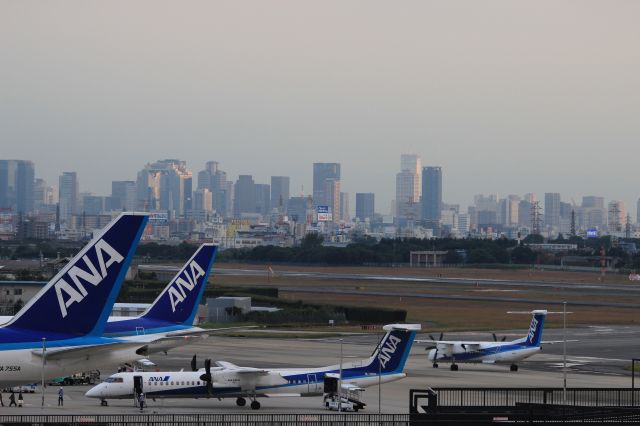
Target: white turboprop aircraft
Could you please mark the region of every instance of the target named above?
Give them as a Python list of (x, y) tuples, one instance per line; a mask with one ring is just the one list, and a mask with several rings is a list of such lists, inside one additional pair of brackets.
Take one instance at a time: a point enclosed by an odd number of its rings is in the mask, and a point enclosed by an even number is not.
[(434, 369), (438, 367), (438, 361), (452, 362), (450, 368), (453, 372), (458, 370), (458, 363), (511, 363), (510, 370), (517, 371), (518, 367), (516, 363), (539, 352), (542, 343), (559, 343), (557, 342), (542, 342), (542, 336), (547, 310), (535, 310), (530, 313), (533, 315), (528, 334), (524, 337), (511, 341), (498, 341), (494, 333), (494, 341), (443, 341), (441, 336), (439, 340), (420, 340), (416, 342), (432, 344), (433, 348), (429, 350), (428, 358), (433, 364)]
[[(112, 361), (118, 362), (121, 356), (129, 357), (140, 345), (102, 336), (107, 319), (125, 276), (127, 269), (148, 219), (146, 214), (123, 213), (99, 233), (35, 296), (6, 324), (0, 325), (0, 388), (39, 381), (43, 374), (45, 379), (56, 377), (71, 372), (94, 369)], [(43, 353), (46, 357), (46, 364), (43, 360)]]
[[(324, 391), (325, 378), (335, 380), (341, 370), (339, 365), (316, 368), (263, 369), (237, 366), (227, 362), (217, 362), (218, 367), (211, 368), (210, 360), (206, 360), (204, 370), (185, 372), (146, 372), (118, 373), (113, 375), (87, 392), (86, 396), (100, 399), (105, 406), (108, 399), (123, 399), (132, 398), (138, 392), (144, 392), (147, 399), (164, 398), (235, 398), (238, 406), (246, 405), (246, 397), (251, 399), (251, 408), (256, 410), (261, 408), (256, 396), (273, 397), (293, 397), (322, 395)], [(342, 367), (342, 390), (346, 391), (398, 380), (406, 376), (403, 372), (404, 366), (416, 334), (420, 328), (420, 324), (395, 324), (385, 326), (386, 333), (371, 357), (365, 360), (345, 363)], [(192, 369), (195, 370), (195, 361), (192, 361)]]

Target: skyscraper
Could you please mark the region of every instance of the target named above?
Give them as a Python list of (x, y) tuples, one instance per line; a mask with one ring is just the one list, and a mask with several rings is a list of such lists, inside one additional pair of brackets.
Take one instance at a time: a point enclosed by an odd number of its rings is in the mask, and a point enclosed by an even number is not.
[(111, 210), (136, 211), (136, 183), (133, 181), (112, 181), (111, 204)]
[(251, 175), (239, 175), (239, 176), (234, 186), (234, 191), (235, 195), (234, 200), (234, 207), (233, 212), (234, 216), (239, 217), (244, 213), (256, 213), (256, 185)]
[(345, 192), (341, 192), (340, 195), (340, 219), (346, 222), (350, 221), (349, 200), (349, 193)]
[(333, 217), (332, 218), (334, 222), (339, 221), (341, 217), (340, 197), (341, 191), (340, 179), (336, 178), (327, 178), (325, 182), (324, 196), (326, 204), (329, 208), (332, 213)]
[(421, 158), (418, 154), (401, 154), (401, 165), (400, 170), (403, 171), (408, 170), (417, 175), (417, 185), (415, 199), (419, 200), (422, 193), (421, 183), (422, 181), (422, 172), (423, 170)]
[(0, 208), (10, 209), (16, 213), (29, 213), (33, 211), (34, 207), (34, 163), (30, 161), (20, 160), (0, 160)]
[(208, 215), (212, 214), (212, 194), (210, 190), (206, 188), (201, 188), (194, 191), (194, 200), (193, 217), (197, 220), (202, 221), (206, 220)]
[(404, 170), (396, 174), (396, 193), (395, 204), (396, 210), (395, 214), (399, 223), (405, 222), (408, 218), (417, 219), (418, 214), (416, 207), (419, 202), (418, 188), (419, 184), (418, 178), (418, 174), (408, 170)]
[(356, 216), (362, 223), (368, 219), (369, 221), (373, 220), (374, 216), (375, 202), (375, 193), (356, 193)]
[(441, 167), (424, 167), (422, 173), (422, 217), (426, 226), (435, 230), (439, 228), (441, 218), (442, 204), (442, 171)]
[(271, 189), (270, 185), (266, 184), (255, 184), (256, 198), (256, 212), (261, 214), (263, 216), (268, 216), (271, 211)]
[(608, 226), (609, 232), (614, 232), (619, 233), (623, 231), (626, 223), (626, 218), (627, 214), (625, 205), (623, 201), (612, 200), (608, 205)]
[(161, 210), (169, 212), (171, 218), (188, 216), (192, 206), (192, 172), (187, 169), (186, 162), (174, 159), (167, 159), (148, 164), (138, 173), (137, 184), (137, 204), (146, 211)]
[(581, 214), (583, 227), (588, 229), (591, 228), (603, 228), (607, 218), (607, 213), (605, 209), (604, 197), (598, 196), (584, 196), (582, 199), (582, 210)]
[(313, 163), (313, 202), (314, 206), (330, 204), (325, 195), (325, 182), (329, 179), (337, 180), (339, 181), (341, 177), (341, 167), (339, 163)]
[(76, 172), (64, 172), (59, 178), (59, 197), (60, 218), (61, 222), (69, 224), (73, 214), (77, 214), (79, 203), (79, 186)]
[(290, 195), (290, 178), (287, 176), (271, 176), (271, 209), (275, 208), (279, 211), (283, 213), (287, 213), (287, 205)]
[(544, 218), (545, 227), (550, 230), (559, 230), (560, 226), (560, 209), (561, 197), (559, 193), (545, 193)]

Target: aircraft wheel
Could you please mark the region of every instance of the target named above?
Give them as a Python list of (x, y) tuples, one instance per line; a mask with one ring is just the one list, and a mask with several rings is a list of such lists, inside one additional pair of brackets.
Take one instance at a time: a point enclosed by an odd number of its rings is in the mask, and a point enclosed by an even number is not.
[(457, 364), (453, 364), (450, 366), (450, 370), (453, 371), (458, 371), (458, 366)]
[(261, 405), (257, 400), (253, 400), (250, 405), (251, 409), (256, 410), (260, 409)]
[(433, 368), (438, 368), (438, 363), (433, 363)]
[(516, 364), (512, 364), (510, 367), (510, 371), (514, 372), (518, 371), (518, 366)]
[(108, 406), (108, 404), (107, 400), (101, 400), (101, 406)]
[(241, 407), (242, 407), (246, 405), (246, 401), (245, 398), (239, 397), (238, 399), (237, 397), (236, 404)]

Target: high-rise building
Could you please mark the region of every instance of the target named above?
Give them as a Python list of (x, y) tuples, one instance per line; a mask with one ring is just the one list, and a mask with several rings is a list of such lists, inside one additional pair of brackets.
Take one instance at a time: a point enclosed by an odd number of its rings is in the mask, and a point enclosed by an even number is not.
[(256, 198), (256, 212), (260, 214), (265, 217), (269, 215), (271, 210), (271, 189), (270, 185), (266, 184), (255, 184)]
[(136, 211), (136, 183), (133, 181), (112, 181), (111, 202), (111, 210)]
[(421, 158), (418, 154), (401, 154), (401, 162), (400, 171), (408, 170), (417, 175), (417, 183), (416, 194), (415, 199), (419, 200), (422, 193), (422, 187), (420, 186), (422, 181), (422, 172), (423, 170)]
[(612, 201), (608, 203), (608, 226), (609, 232), (618, 233), (622, 232), (625, 227), (627, 214), (625, 205), (623, 201), (612, 200)]
[(497, 195), (492, 194), (487, 196), (480, 194), (475, 196), (474, 197), (474, 203), (475, 209), (469, 209), (470, 217), (470, 223), (477, 228), (481, 228), (489, 226), (494, 226), (498, 224), (498, 220), (499, 204)]
[(34, 201), (34, 210), (38, 211), (44, 209), (49, 208), (57, 203), (57, 197), (53, 187), (49, 186), (45, 180), (39, 178), (35, 180), (33, 193)]
[(199, 189), (205, 188), (210, 190), (212, 194), (213, 204), (213, 209), (219, 214), (224, 217), (228, 217), (232, 215), (233, 201), (233, 182), (227, 180), (227, 174), (219, 168), (219, 163), (215, 161), (210, 161), (205, 164), (205, 169), (198, 173), (198, 180), (197, 184)]
[(425, 167), (422, 171), (422, 219), (426, 226), (435, 230), (439, 229), (443, 204), (442, 199), (442, 171), (441, 167)]
[(104, 210), (104, 204), (105, 198), (102, 196), (89, 195), (85, 195), (82, 199), (82, 207), (80, 213), (88, 215), (97, 215), (101, 214)]
[(367, 220), (372, 221), (374, 217), (375, 203), (375, 193), (356, 193), (356, 217), (362, 222)]
[(340, 195), (340, 219), (346, 222), (349, 222), (351, 218), (350, 216), (349, 205), (349, 193), (345, 192), (341, 192)]
[(0, 208), (9, 209), (16, 213), (31, 213), (34, 209), (34, 163), (30, 161), (20, 160), (0, 160)]
[(279, 212), (283, 213), (287, 213), (287, 205), (290, 195), (290, 178), (287, 176), (271, 176), (271, 209), (276, 208)]
[(206, 188), (198, 188), (194, 193), (194, 202), (193, 215), (194, 219), (200, 221), (204, 221), (211, 214), (213, 209), (212, 194), (210, 190)]
[(396, 174), (396, 186), (395, 209), (396, 218), (398, 223), (406, 222), (409, 219), (414, 220), (419, 219), (419, 212), (417, 208), (419, 204), (418, 185), (419, 187), (418, 174), (408, 170), (404, 170)]
[(587, 229), (594, 228), (602, 229), (604, 226), (607, 219), (607, 213), (605, 208), (604, 197), (598, 196), (583, 196), (582, 201), (580, 216), (581, 221), (580, 226)]
[(168, 212), (172, 218), (189, 216), (192, 206), (192, 172), (187, 169), (186, 162), (174, 159), (168, 159), (145, 165), (144, 169), (138, 173), (137, 182), (137, 204), (146, 211), (160, 210)]
[(234, 191), (235, 195), (234, 200), (234, 207), (233, 211), (234, 216), (239, 217), (244, 213), (256, 213), (256, 185), (251, 175), (239, 175), (239, 176), (234, 186)]
[(313, 163), (313, 200), (314, 206), (330, 204), (325, 196), (326, 180), (331, 179), (340, 181), (341, 176), (341, 167), (339, 163)]
[(559, 193), (545, 193), (544, 218), (545, 227), (550, 230), (560, 230), (560, 214), (561, 198)]
[(332, 218), (334, 222), (341, 220), (340, 193), (341, 195), (340, 186), (340, 179), (332, 179), (330, 178), (325, 180), (324, 196), (326, 204), (329, 208), (332, 214)]
[(304, 196), (298, 197), (291, 197), (288, 202), (288, 213), (289, 219), (293, 222), (298, 223), (307, 224), (311, 223), (312, 201), (310, 197)]
[(76, 172), (64, 172), (59, 178), (59, 199), (60, 221), (69, 224), (72, 216), (78, 213), (79, 201), (79, 186)]

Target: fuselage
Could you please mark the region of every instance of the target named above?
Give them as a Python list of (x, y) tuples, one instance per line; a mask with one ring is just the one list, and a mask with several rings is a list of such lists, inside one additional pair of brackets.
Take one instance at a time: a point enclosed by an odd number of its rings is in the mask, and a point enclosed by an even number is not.
[(517, 362), (532, 356), (540, 351), (540, 347), (527, 345), (521, 341), (515, 341), (513, 342), (448, 342), (449, 346), (445, 348), (431, 349), (428, 355), (428, 359), (433, 362), (440, 361), (462, 363), (512, 363)]
[[(233, 369), (211, 368), (213, 386), (211, 395), (207, 389), (207, 383), (200, 379), (205, 370), (194, 372), (161, 372), (117, 373), (87, 392), (86, 396), (103, 399), (120, 399), (134, 397), (134, 376), (142, 377), (143, 391), (148, 398), (232, 398), (249, 395), (314, 396), (323, 395), (325, 374), (339, 374), (339, 366), (331, 366), (326, 368), (306, 369), (268, 369), (266, 374), (257, 377), (251, 384), (242, 378), (242, 373), (237, 373)], [(379, 380), (378, 374), (364, 373), (343, 369), (343, 382), (363, 387), (386, 383), (404, 378), (406, 373), (383, 373)]]

